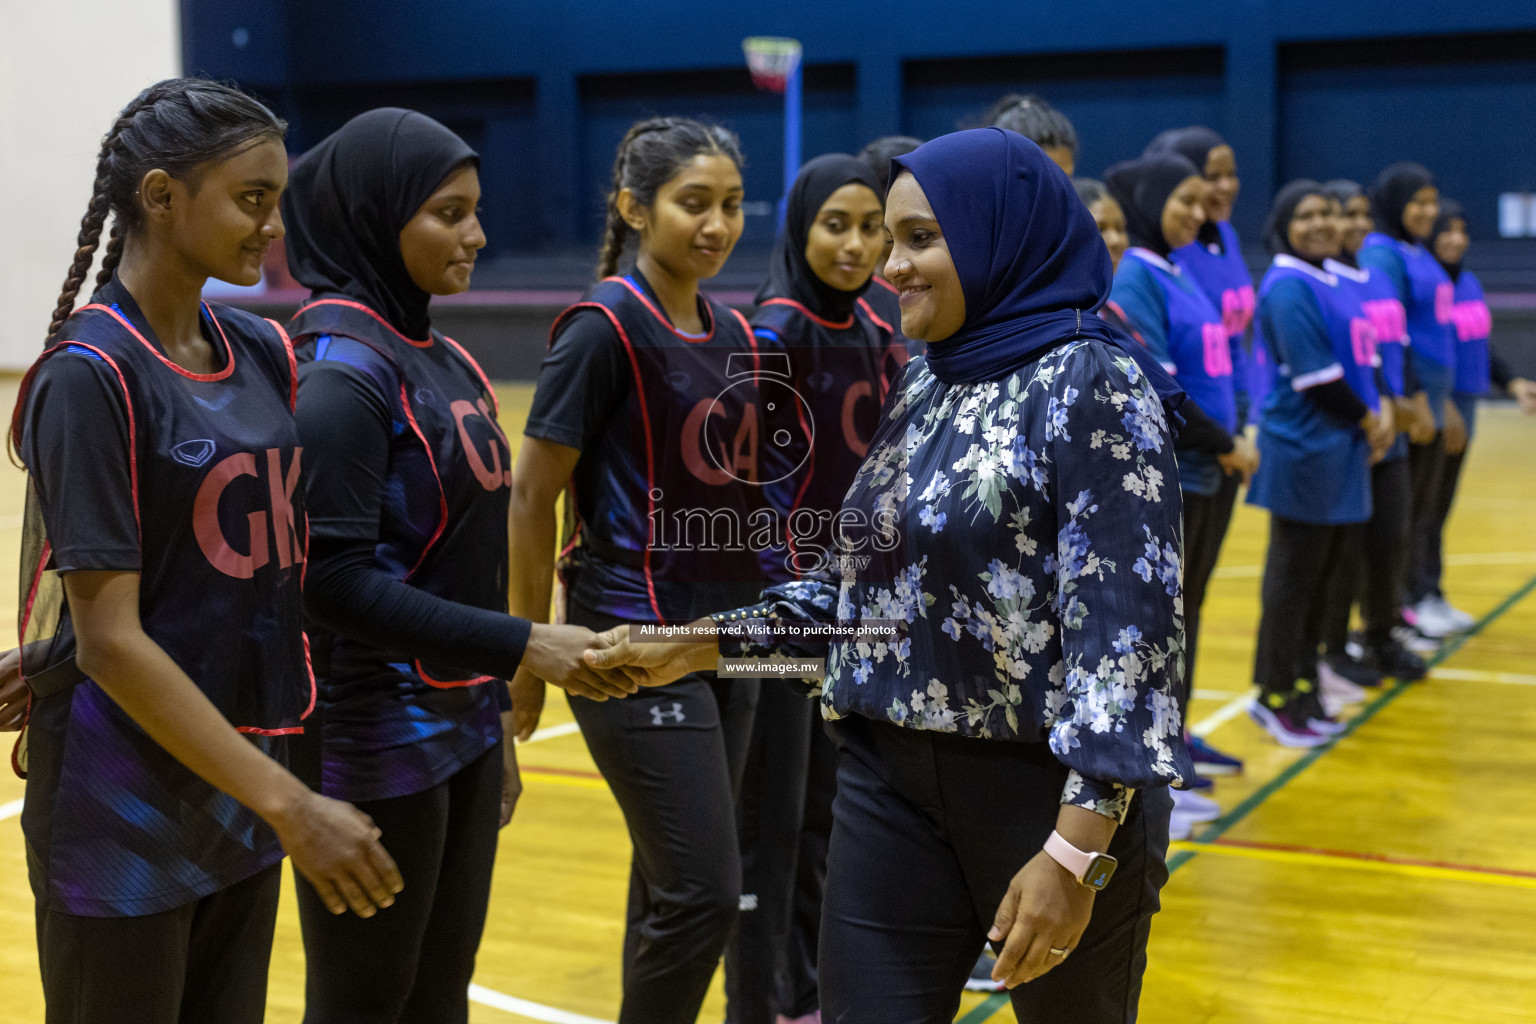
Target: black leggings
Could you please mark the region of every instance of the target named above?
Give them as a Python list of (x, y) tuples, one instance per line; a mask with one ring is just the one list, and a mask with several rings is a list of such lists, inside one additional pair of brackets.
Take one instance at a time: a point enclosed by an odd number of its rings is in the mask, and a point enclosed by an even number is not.
[(725, 954), (728, 1024), (773, 1024), (778, 1008), (774, 1002), (777, 962), (788, 940), (805, 803), (812, 722), (820, 719), (819, 708), (802, 683), (770, 679), (761, 682), (751, 741), (738, 804), (742, 881), (741, 913)]
[(1298, 678), (1317, 679), (1317, 654), (1322, 618), (1321, 608), (1327, 587), (1330, 566), (1338, 559), (1348, 532), (1354, 527), (1348, 525), (1303, 523), (1273, 514), (1262, 586), (1261, 619), (1257, 638), (1254, 679), (1264, 694), (1290, 695)]
[(1411, 445), (1409, 455), (1412, 511), (1409, 566), (1407, 575), (1406, 602), (1411, 605), (1438, 592), (1440, 567), (1439, 550), (1439, 533), (1444, 521), (1440, 511), (1442, 500), (1442, 482), (1446, 465), (1443, 434), (1437, 434), (1431, 442), (1423, 445)]
[(200, 1024), (262, 1024), (265, 1012), (269, 962), (280, 891), (281, 867), (277, 863), (247, 879), (184, 906), (152, 915), (108, 918), (85, 917), (36, 908), (36, 928), (47, 1024)]
[(498, 836), (504, 755), (499, 744), (430, 790), (397, 798), (357, 802), (358, 808), (372, 817), (383, 833), (381, 841), (399, 868), (405, 884), (392, 906), (365, 920), (350, 912), (332, 916), (306, 879), (294, 872), (307, 964), (305, 1024), (464, 1024), (468, 1018), (468, 990), (485, 922)]
[(1183, 513), (1185, 566), (1183, 576), (1186, 663), (1184, 707), (1193, 692), (1202, 607), (1209, 581), (1217, 563), (1222, 545), (1230, 524), (1240, 484), (1240, 475), (1223, 475), (1217, 492), (1210, 496), (1183, 494)]
[(1466, 452), (1453, 455), (1444, 455), (1437, 487), (1432, 500), (1428, 520), (1424, 525), (1424, 530), (1414, 538), (1413, 562), (1410, 593), (1411, 599), (1442, 595), (1443, 549), (1444, 529), (1453, 505)]
[[(702, 673), (619, 700), (600, 702), (569, 696), (569, 702), (592, 756), (622, 809), (634, 848), (623, 958), (623, 998), (618, 1024), (694, 1024), (739, 912), (743, 874), (737, 835), (736, 801), (750, 740), (759, 683), (755, 680), (721, 681), (712, 673)], [(605, 630), (621, 621), (570, 603), (569, 622)]]
[(1367, 644), (1378, 649), (1390, 640), (1392, 628), (1400, 625), (1410, 526), (1410, 489), (1408, 460), (1402, 457), (1378, 463), (1371, 470), (1372, 516), (1367, 522), (1349, 528), (1342, 552), (1331, 567), (1319, 631), (1325, 651), (1338, 657), (1344, 654), (1352, 605), (1359, 600)]
[[(1043, 744), (985, 740), (907, 729), (854, 716), (833, 724), (841, 748), (821, 938), (820, 980), (822, 1020), (839, 1024), (935, 1024), (954, 1020), (966, 981), (1013, 876), (1040, 850), (1055, 825), (1068, 770)], [(1047, 974), (1010, 992), (1016, 1018), (1027, 1024), (1126, 1024), (1135, 1020), (1151, 925), (1168, 872), (1165, 862), (1171, 801), (1166, 788), (1138, 791), (1107, 852), (1120, 860), (1109, 887), (1096, 896), (1090, 925), (1070, 958)]]

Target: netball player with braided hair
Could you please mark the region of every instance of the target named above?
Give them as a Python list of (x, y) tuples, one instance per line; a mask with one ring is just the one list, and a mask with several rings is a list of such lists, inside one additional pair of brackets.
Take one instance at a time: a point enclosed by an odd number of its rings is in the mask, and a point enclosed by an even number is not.
[[(23, 381), (11, 438), (30, 474), (23, 669), (31, 688), (24, 829), (37, 913), (39, 956), (49, 1022), (261, 1022), (284, 849), (333, 911), (371, 915), (392, 903), (402, 883), (372, 821), (350, 805), (314, 794), (284, 768), (286, 738), (301, 731), (314, 701), (299, 595), (307, 547), (297, 431), (291, 413), (296, 384), (293, 353), (281, 328), (247, 313), (199, 302), (207, 278), (254, 285), (267, 247), (284, 232), (276, 204), (287, 178), (283, 123), (255, 100), (223, 85), (187, 78), (159, 82), (128, 105), (104, 140), (79, 247), (49, 329), (48, 347)], [(75, 309), (109, 212), (115, 220), (90, 304)]]
[[(747, 535), (762, 504), (760, 458), (772, 430), (758, 404), (759, 352), (745, 318), (700, 293), (699, 282), (718, 274), (742, 232), (741, 158), (736, 137), (724, 129), (681, 118), (655, 118), (634, 124), (617, 149), (596, 285), (553, 324), (551, 350), (542, 367), (512, 485), (512, 614), (542, 622), (548, 614), (556, 546), (556, 498), (566, 491), (567, 524), (560, 567), (570, 623), (603, 630), (624, 622), (690, 622), (718, 604), (758, 592), (766, 576)], [(693, 1024), (737, 915), (741, 888), (735, 809), (758, 687), (720, 682), (705, 671), (618, 702), (568, 697), (594, 759), (621, 805), (634, 846), (623, 976), (622, 1024)], [(519, 669), (512, 688), (514, 726), (525, 739), (535, 726), (544, 686), (528, 669)], [(633, 269), (618, 276), (619, 259), (631, 238), (639, 241)]]

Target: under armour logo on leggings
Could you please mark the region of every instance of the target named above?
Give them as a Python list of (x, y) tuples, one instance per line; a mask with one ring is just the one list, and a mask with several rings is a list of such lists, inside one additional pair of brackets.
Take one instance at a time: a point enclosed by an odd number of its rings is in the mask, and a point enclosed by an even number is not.
[(673, 702), (670, 710), (665, 710), (660, 706), (653, 706), (649, 709), (655, 726), (661, 726), (665, 724), (664, 719), (671, 718), (673, 724), (680, 724), (686, 719), (680, 702)]

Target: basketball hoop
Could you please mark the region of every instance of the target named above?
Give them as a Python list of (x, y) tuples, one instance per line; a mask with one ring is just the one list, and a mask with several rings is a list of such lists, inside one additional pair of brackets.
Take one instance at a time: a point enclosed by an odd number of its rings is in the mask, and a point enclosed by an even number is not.
[(757, 88), (778, 93), (784, 93), (790, 77), (798, 66), (801, 58), (802, 48), (798, 40), (782, 37), (759, 36), (743, 39), (742, 46), (754, 84)]

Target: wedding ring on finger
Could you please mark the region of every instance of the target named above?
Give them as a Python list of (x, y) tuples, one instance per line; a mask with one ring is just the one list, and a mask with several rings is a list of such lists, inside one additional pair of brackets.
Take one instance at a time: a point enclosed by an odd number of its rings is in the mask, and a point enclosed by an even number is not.
[(1071, 952), (1070, 948), (1053, 947), (1048, 950), (1051, 954), (1065, 960)]

